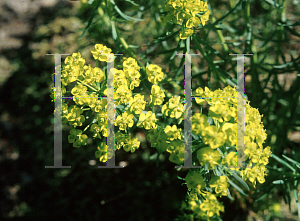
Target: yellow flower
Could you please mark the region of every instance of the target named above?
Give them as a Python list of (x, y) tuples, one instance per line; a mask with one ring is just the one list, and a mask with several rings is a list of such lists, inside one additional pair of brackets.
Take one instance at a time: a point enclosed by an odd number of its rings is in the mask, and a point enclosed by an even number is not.
[[(264, 183), (265, 181), (265, 177), (264, 179), (265, 174), (266, 173), (264, 173), (266, 169), (264, 165), (259, 165), (257, 164), (251, 168), (247, 168), (245, 170), (241, 171), (241, 175), (244, 181), (247, 177), (252, 183), (255, 188), (256, 185), (256, 181), (257, 179), (259, 183)], [(249, 166), (251, 167), (252, 165), (252, 163), (250, 163)]]
[(190, 36), (194, 33), (193, 27), (197, 27), (201, 22), (204, 27), (206, 21), (208, 21), (210, 13), (210, 9), (209, 11), (208, 8), (207, 2), (205, 2), (198, 0), (184, 1), (186, 0), (169, 0), (165, 5), (164, 10), (168, 14), (163, 18), (163, 22), (166, 23), (166, 21), (170, 21), (173, 23), (183, 26), (184, 30), (183, 29), (180, 33), (180, 39), (185, 39)]
[(100, 137), (101, 128), (96, 124), (92, 124), (90, 130), (94, 133), (93, 137), (95, 137), (99, 136)]
[(209, 147), (205, 147), (200, 149), (197, 151), (197, 157), (199, 161), (199, 162), (203, 167), (207, 162), (208, 164), (208, 169), (212, 169), (215, 167), (213, 166), (219, 165), (219, 164), (221, 160), (221, 154), (218, 150), (214, 150)]
[(157, 85), (152, 85), (151, 92), (152, 95), (150, 95), (150, 99), (151, 99), (150, 103), (154, 102), (154, 105), (161, 105), (163, 103), (165, 95), (163, 90)]
[(152, 111), (148, 111), (146, 114), (142, 113), (141, 114), (139, 118), (139, 121), (137, 125), (139, 127), (143, 126), (146, 130), (155, 129), (157, 128), (157, 125), (154, 123), (159, 119), (156, 119), (155, 113), (152, 113)]
[(131, 139), (131, 134), (129, 134), (129, 136), (126, 140), (126, 142), (123, 147), (126, 152), (132, 151), (131, 152), (131, 153), (135, 152), (135, 151), (138, 147), (139, 149), (140, 143), (137, 138), (135, 138)]
[(184, 30), (180, 32), (180, 39), (185, 39), (190, 36), (194, 33), (194, 30), (192, 29), (184, 29)]
[(76, 53), (73, 53), (72, 56), (74, 58), (73, 61), (72, 66), (79, 66), (77, 67), (82, 68), (85, 62), (85, 59), (81, 57), (81, 56), (80, 52)]
[(219, 132), (217, 127), (213, 125), (212, 125), (205, 127), (201, 132), (205, 144), (209, 144), (212, 149), (215, 149), (221, 146), (225, 143), (225, 135), (223, 132)]
[(200, 17), (201, 22), (204, 27), (205, 23), (205, 22), (209, 20), (210, 11), (208, 10), (205, 14)]
[(171, 141), (173, 141), (175, 139), (181, 139), (181, 135), (180, 132), (181, 132), (181, 128), (178, 128), (178, 130), (176, 125), (173, 125), (172, 127), (168, 125), (164, 130), (164, 131), (168, 136)]
[[(227, 164), (229, 168), (229, 169), (234, 170), (239, 170), (239, 168), (233, 168), (236, 167), (237, 167), (237, 152), (232, 152), (228, 153), (225, 157), (225, 158), (222, 159), (222, 164), (226, 165)], [(233, 167), (231, 167), (232, 165)]]
[(200, 11), (204, 11), (208, 10), (208, 7), (207, 2), (200, 1)]
[(162, 81), (164, 78), (164, 73), (160, 70), (163, 70), (159, 66), (154, 64), (150, 64), (150, 65), (146, 67), (146, 74), (147, 72), (149, 82), (151, 82), (153, 84), (158, 84), (158, 82)]
[(80, 84), (78, 85), (76, 85), (71, 91), (72, 94), (75, 95), (79, 95), (83, 94), (87, 91), (87, 87), (84, 86)]
[(207, 116), (203, 114), (197, 113), (196, 113), (192, 115), (192, 132), (197, 135), (200, 135), (203, 130), (207, 127), (209, 126), (208, 121), (207, 123), (208, 119)]
[(171, 154), (169, 158), (170, 161), (176, 164), (181, 165), (184, 163), (185, 158), (187, 159), (189, 155), (185, 149), (184, 144), (182, 141), (178, 140), (174, 140), (170, 142), (170, 144), (167, 143), (169, 141), (166, 141), (167, 150), (167, 151), (171, 153)]
[(224, 123), (222, 126), (222, 127), (221, 131), (222, 130), (226, 137), (225, 139), (226, 139), (225, 143), (231, 146), (237, 145), (237, 124), (229, 123)]
[(73, 143), (73, 147), (79, 148), (79, 146), (80, 148), (82, 144), (83, 146), (87, 144), (87, 140), (88, 138), (86, 134), (82, 134), (82, 130), (75, 129), (71, 129), (70, 134), (68, 137), (68, 139), (69, 143)]
[(209, 192), (208, 192), (205, 197), (207, 199), (202, 203), (200, 205), (200, 209), (204, 212), (199, 214), (201, 218), (207, 219), (207, 220), (215, 214), (219, 216), (220, 216), (220, 211), (224, 212), (224, 206), (220, 203), (217, 200), (216, 196), (213, 194)]
[(115, 97), (114, 97), (117, 102), (117, 105), (123, 104), (127, 104), (132, 98), (132, 91), (125, 85), (121, 85), (116, 91), (116, 93), (114, 93)]
[(176, 96), (178, 97), (174, 97), (170, 98), (168, 102), (164, 105), (163, 104), (162, 110), (161, 110), (164, 115), (169, 116), (169, 114), (171, 118), (176, 118), (176, 119), (180, 118), (183, 114), (184, 110), (184, 106), (181, 104), (180, 103), (180, 96)]
[(139, 72), (140, 68), (138, 65), (137, 61), (133, 58), (129, 57), (130, 58), (125, 59), (123, 63), (123, 69), (126, 79), (127, 83), (129, 86), (130, 90), (132, 90), (135, 88), (133, 87), (138, 87), (140, 83), (140, 76), (141, 76)]
[(134, 58), (130, 57), (129, 58), (125, 58), (125, 60), (123, 62), (123, 67), (124, 71), (126, 71), (132, 69), (134, 70), (137, 75), (139, 73), (137, 72), (141, 69), (140, 68), (137, 62)]
[(118, 126), (120, 130), (124, 130), (126, 131), (127, 126), (130, 127), (132, 127), (134, 123), (133, 118), (134, 117), (133, 114), (129, 114), (127, 111), (123, 113), (122, 116), (119, 115), (116, 120), (115, 122), (115, 126)]
[(99, 144), (97, 149), (99, 150), (97, 151), (95, 151), (95, 157), (100, 159), (98, 160), (101, 162), (106, 162), (107, 160), (107, 146), (104, 142)]
[(281, 205), (282, 204), (276, 203), (271, 206), (269, 206), (269, 209), (274, 211), (275, 213), (279, 213), (281, 210)]
[(198, 26), (200, 23), (200, 19), (197, 17), (192, 17), (187, 21), (186, 26), (188, 28), (192, 28)]
[[(196, 94), (194, 94), (198, 97), (205, 97), (205, 95), (203, 89), (200, 87), (196, 89)], [(195, 99), (197, 104), (202, 105), (204, 104), (206, 100), (202, 98), (197, 98)]]
[(112, 51), (111, 49), (106, 47), (101, 44), (96, 44), (94, 49), (91, 50), (93, 51), (91, 51), (93, 55), (94, 59), (101, 61), (110, 62), (114, 61), (112, 60), (107, 60), (107, 56), (108, 54), (112, 54), (112, 55), (114, 54), (110, 52)]
[(135, 95), (134, 99), (130, 100), (129, 103), (130, 111), (135, 113), (136, 114), (141, 114), (144, 109), (145, 109), (146, 101), (144, 101), (144, 96), (142, 95), (136, 94), (138, 95)]
[(220, 195), (225, 196), (227, 195), (228, 181), (228, 177), (224, 176), (213, 176), (209, 183), (210, 187), (215, 188), (216, 195), (217, 194), (222, 194)]

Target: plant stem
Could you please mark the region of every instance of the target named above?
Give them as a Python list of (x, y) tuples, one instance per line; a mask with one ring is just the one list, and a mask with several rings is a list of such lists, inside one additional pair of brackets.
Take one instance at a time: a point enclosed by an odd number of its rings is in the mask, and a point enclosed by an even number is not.
[[(115, 26), (116, 32), (117, 32), (117, 36), (119, 40), (125, 49), (128, 54), (136, 60), (137, 60), (138, 64), (142, 67), (143, 70), (146, 74), (146, 69), (144, 65), (139, 61), (133, 53), (131, 49), (129, 47), (127, 43), (123, 37), (121, 37), (120, 33), (117, 26)], [(143, 77), (145, 77), (144, 75)]]
[[(227, 44), (225, 43), (225, 39), (223, 35), (221, 30), (218, 30), (216, 31), (220, 40), (222, 44), (223, 50), (225, 53), (226, 54), (230, 53), (229, 52), (229, 49)], [(212, 22), (214, 23), (216, 20), (214, 16), (212, 16)], [(217, 24), (215, 27), (218, 28), (219, 28)], [(232, 1), (233, 0), (229, 1), (232, 2)], [(231, 58), (230, 61), (232, 61)]]
[[(252, 28), (250, 22), (250, 2), (249, 0), (246, 2), (245, 13), (246, 29), (247, 33), (246, 42), (245, 46), (249, 45), (249, 49), (253, 54), (253, 56), (250, 56), (251, 64), (251, 75), (252, 79), (251, 82), (252, 90), (254, 91), (258, 91), (258, 93), (259, 95), (262, 91), (261, 87), (261, 83), (259, 80), (259, 76), (257, 68), (257, 63), (258, 58), (257, 57), (256, 48), (254, 42), (253, 43)], [(257, 96), (254, 96), (253, 99), (253, 103), (257, 103), (258, 100), (257, 100), (260, 96), (261, 95)], [(247, 47), (244, 48), (248, 49), (247, 48)]]
[(76, 80), (80, 82), (76, 82), (79, 83), (88, 87), (93, 90), (93, 91), (98, 92), (98, 90), (91, 86), (78, 79)]
[(216, 73), (216, 74), (220, 76), (220, 80), (225, 84), (226, 84), (226, 76), (225, 76), (221, 73), (220, 72), (215, 66), (215, 65), (204, 51), (201, 46), (198, 40), (197, 41), (197, 37), (196, 35), (193, 39), (193, 40), (195, 43), (197, 47), (197, 48), (203, 56), (204, 58), (208, 63), (210, 68), (212, 68)]

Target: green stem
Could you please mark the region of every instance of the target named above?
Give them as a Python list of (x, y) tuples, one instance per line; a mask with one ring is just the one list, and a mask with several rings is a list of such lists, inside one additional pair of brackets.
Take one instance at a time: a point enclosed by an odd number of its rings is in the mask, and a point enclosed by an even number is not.
[[(229, 49), (227, 44), (225, 43), (225, 39), (223, 35), (221, 30), (217, 30), (217, 33), (220, 40), (222, 44), (223, 50), (225, 53), (226, 54), (230, 53), (229, 52)], [(212, 22), (214, 23), (216, 20), (214, 16), (212, 16)], [(219, 26), (217, 25), (214, 27), (219, 28)], [(232, 1), (233, 0), (230, 0), (230, 4)]]
[(144, 78), (140, 80), (143, 81), (147, 79), (149, 77), (145, 76), (147, 77)]
[(87, 125), (83, 131), (84, 132), (88, 129), (93, 122), (93, 120), (96, 118), (94, 117), (92, 121)]
[(193, 39), (193, 40), (195, 43), (197, 47), (197, 48), (203, 56), (204, 58), (208, 63), (211, 69), (212, 68), (220, 78), (221, 81), (225, 84), (226, 84), (226, 77), (221, 73), (220, 72), (215, 66), (215, 65), (204, 51), (201, 46), (198, 40), (197, 41), (197, 37), (196, 35)]
[[(116, 33), (117, 31), (117, 36), (122, 45), (125, 49), (128, 54), (136, 60), (137, 60), (138, 64), (142, 67), (143, 70), (146, 74), (146, 69), (144, 65), (138, 60), (132, 51), (129, 47), (127, 43), (123, 37), (121, 37), (120, 33), (117, 26), (115, 24)], [(145, 77), (144, 75), (143, 77)]]
[(80, 82), (76, 82), (79, 83), (88, 87), (93, 90), (93, 91), (98, 92), (98, 90), (91, 86), (78, 79), (76, 80)]
[[(262, 92), (261, 86), (261, 82), (259, 80), (259, 75), (257, 67), (258, 60), (257, 56), (256, 49), (255, 45), (253, 41), (252, 29), (250, 21), (250, 15), (251, 17), (250, 8), (250, 0), (248, 0), (246, 3), (245, 12), (245, 16), (247, 35), (247, 39), (248, 41), (250, 37), (250, 42), (247, 42), (246, 40), (246, 44), (249, 44), (250, 48), (250, 54), (252, 51), (253, 55), (254, 56), (250, 56), (251, 66), (251, 74), (252, 78), (251, 82), (252, 90), (258, 92), (258, 95)], [(257, 103), (260, 96), (255, 96), (253, 98), (253, 103)]]

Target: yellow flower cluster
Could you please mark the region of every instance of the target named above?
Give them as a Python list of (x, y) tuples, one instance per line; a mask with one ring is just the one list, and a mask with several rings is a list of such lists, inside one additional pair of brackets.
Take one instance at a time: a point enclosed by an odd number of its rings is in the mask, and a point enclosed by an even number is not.
[[(103, 137), (107, 137), (107, 99), (100, 99), (103, 95), (107, 97), (107, 90), (102, 86), (107, 84), (104, 72), (98, 67), (93, 68), (89, 65), (84, 65), (85, 59), (81, 57), (80, 53), (75, 53), (64, 60), (65, 65), (62, 71), (62, 82), (63, 84), (62, 91), (66, 91), (66, 87), (71, 87), (70, 83), (77, 82), (70, 91), (76, 105), (68, 106), (66, 100), (63, 100), (62, 108), (63, 112), (63, 123), (68, 123), (75, 127), (82, 126), (86, 119), (90, 118), (81, 114), (86, 110), (95, 112), (93, 121), (88, 125), (84, 131), (89, 127), (94, 139), (98, 138), (104, 143)], [(143, 95), (136, 94), (133, 98), (132, 90), (140, 85), (140, 67), (135, 59), (130, 57), (123, 60), (123, 70), (114, 69), (114, 78), (115, 94), (114, 92), (115, 106), (122, 105), (127, 109), (121, 111), (116, 118), (114, 125), (118, 127), (120, 131), (115, 135), (116, 149), (123, 147), (125, 151), (129, 151), (133, 152), (139, 147), (140, 143), (136, 138), (131, 139), (131, 134), (127, 135), (128, 129), (135, 125), (140, 128), (155, 132), (158, 128), (156, 114), (151, 111), (144, 111), (147, 104)], [(153, 84), (150, 97), (151, 101), (149, 105), (162, 105), (165, 96), (164, 91), (157, 84), (165, 78), (164, 74), (159, 66), (154, 64), (149, 64), (146, 69), (149, 81)], [(164, 128), (165, 139), (170, 141), (168, 151), (171, 153), (170, 158), (172, 162), (183, 163), (185, 155), (181, 155), (184, 151), (184, 145), (179, 145), (175, 141), (181, 138), (180, 130), (175, 126)], [(94, 49), (91, 51), (94, 59), (101, 61), (107, 62), (107, 54), (112, 54), (110, 48), (100, 44), (96, 44)], [(95, 154), (101, 162), (106, 162), (107, 158), (107, 146), (100, 144)], [(76, 137), (81, 136), (82, 130), (80, 134), (72, 132), (70, 141), (75, 142)], [(121, 133), (123, 130), (125, 134)]]
[(170, 116), (171, 118), (175, 118), (177, 119), (181, 117), (183, 115), (184, 111), (184, 107), (181, 103), (180, 105), (180, 96), (176, 96), (178, 97), (174, 97), (170, 98), (168, 102), (164, 105), (163, 106), (161, 112), (166, 116)]
[(200, 25), (204, 26), (206, 21), (208, 21), (210, 13), (210, 9), (209, 11), (208, 8), (207, 2), (204, 2), (200, 0), (189, 0), (191, 1), (183, 0), (168, 0), (166, 4), (165, 5), (164, 11), (168, 13), (164, 18), (164, 21), (170, 21), (174, 23), (182, 26), (182, 30), (180, 33), (180, 37), (181, 39), (185, 39), (190, 36), (194, 33), (194, 28)]
[(204, 194), (205, 199), (200, 204), (201, 198), (200, 200), (196, 193), (192, 193), (188, 196), (187, 203), (187, 204), (183, 202), (181, 209), (192, 210), (193, 214), (189, 216), (189, 220), (194, 220), (194, 216), (196, 220), (211, 220), (211, 218), (218, 216), (220, 216), (220, 212), (224, 212), (224, 207), (221, 203), (217, 201), (217, 197), (213, 194), (209, 192), (207, 192), (205, 196)]
[[(202, 88), (198, 88), (195, 95), (198, 97), (205, 97), (207, 99), (196, 98), (196, 103), (202, 105), (203, 105), (205, 101), (210, 105), (208, 115), (197, 113), (192, 116), (192, 129), (193, 133), (202, 137), (205, 144), (210, 145), (199, 150), (198, 150), (197, 154), (200, 164), (203, 165), (207, 164), (209, 169), (212, 169), (220, 163), (230, 166), (237, 166), (236, 152), (223, 153), (224, 157), (221, 157), (221, 153), (215, 149), (225, 146), (236, 149), (237, 141), (236, 133), (237, 135), (237, 92), (235, 89), (228, 86), (222, 90), (218, 89), (212, 93), (206, 86), (204, 90)], [(253, 108), (249, 105), (249, 101), (246, 101), (245, 108), (245, 135), (244, 139), (245, 145), (245, 162), (251, 165), (256, 164), (252, 169), (247, 169), (241, 172), (243, 178), (246, 179), (247, 175), (251, 173), (251, 178), (248, 179), (253, 183), (254, 187), (257, 179), (260, 183), (264, 182), (264, 171), (271, 153), (269, 146), (264, 149), (262, 145), (267, 137), (261, 121), (261, 116), (257, 109)], [(208, 125), (208, 116), (214, 121), (216, 125)], [(239, 170), (236, 168), (232, 168), (232, 170)], [(215, 97), (208, 99), (207, 97)], [(257, 172), (260, 167), (259, 172)]]
[[(228, 86), (221, 90), (211, 91), (207, 88), (197, 88), (195, 96), (200, 97), (221, 97), (209, 99), (196, 98), (196, 103), (201, 106), (206, 101), (210, 106), (208, 114), (196, 113), (192, 115), (192, 134), (199, 138), (197, 142), (202, 144), (197, 148), (193, 141), (193, 161), (197, 160), (206, 172), (223, 168), (223, 173), (209, 178), (198, 171), (190, 170), (185, 178), (190, 193), (188, 207), (193, 210), (195, 216), (204, 219), (208, 219), (214, 216), (219, 216), (219, 212), (224, 210), (223, 206), (217, 201), (217, 197), (227, 195), (229, 179), (225, 172), (239, 170), (243, 180), (249, 179), (255, 187), (256, 180), (260, 183), (265, 182), (266, 168), (271, 152), (269, 147), (263, 148), (263, 144), (266, 138), (266, 134), (261, 121), (261, 116), (257, 109), (253, 108), (246, 101), (245, 110), (245, 162), (254, 168), (246, 169), (231, 168), (237, 165), (236, 149), (237, 143), (237, 93), (236, 89)], [(147, 140), (151, 142), (151, 146), (157, 149), (159, 153), (170, 152), (169, 161), (182, 166), (189, 155), (185, 148), (182, 129), (175, 125), (160, 124), (158, 116), (169, 117), (169, 120), (184, 119), (184, 106), (180, 100), (180, 96), (171, 97), (168, 101), (164, 101), (166, 91), (158, 85), (165, 77), (160, 66), (151, 64), (146, 67), (146, 73), (152, 85), (149, 105), (144, 99), (144, 95), (139, 94), (133, 95), (132, 91), (140, 85), (140, 68), (136, 60), (132, 58), (126, 58), (123, 62), (123, 70), (114, 69), (114, 83), (115, 89), (114, 93), (116, 117), (114, 124), (119, 130), (115, 135), (115, 146), (117, 150), (122, 148), (128, 152), (134, 152), (141, 146), (137, 138), (133, 138), (129, 128), (142, 128), (148, 131)], [(98, 139), (97, 150), (94, 155), (102, 162), (106, 162), (113, 154), (107, 152), (106, 138), (107, 134), (107, 100), (99, 98), (107, 94), (105, 73), (98, 67), (93, 68), (89, 65), (84, 65), (85, 61), (78, 52), (66, 58), (62, 73), (62, 92), (72, 94), (75, 105), (68, 105), (67, 99), (62, 102), (63, 123), (68, 123), (74, 127), (67, 138), (74, 147), (86, 146), (88, 137), (86, 133), (90, 133), (94, 139)], [(92, 51), (93, 57), (100, 61), (107, 61), (106, 54), (111, 54), (111, 49), (97, 43)], [(147, 106), (153, 107), (155, 105), (162, 105), (160, 114), (153, 111), (146, 111)], [(198, 198), (199, 194), (206, 198), (202, 201)], [(87, 121), (84, 129), (74, 129), (82, 126)], [(176, 0), (176, 4), (184, 1)]]
[[(266, 134), (261, 121), (261, 116), (257, 109), (253, 108), (249, 105), (249, 101), (246, 101), (245, 108), (245, 135), (244, 139), (245, 145), (245, 156), (246, 164), (253, 168), (237, 168), (237, 153), (229, 150), (236, 150), (237, 140), (237, 91), (229, 86), (221, 90), (211, 91), (205, 86), (204, 91), (201, 87), (196, 90), (195, 96), (200, 97), (204, 97), (207, 99), (196, 98), (196, 103), (202, 105), (207, 101), (209, 108), (208, 115), (198, 113), (192, 114), (192, 133), (202, 138), (203, 146), (197, 150), (197, 158), (201, 166), (206, 166), (206, 170), (212, 170), (222, 164), (222, 168), (226, 167), (231, 170), (241, 170), (240, 173), (244, 181), (248, 178), (255, 188), (256, 180), (260, 183), (265, 183), (266, 167), (271, 153), (269, 146), (263, 149), (263, 144), (266, 138)], [(195, 217), (208, 220), (215, 215), (219, 216), (219, 212), (225, 210), (218, 202), (216, 197), (228, 195), (228, 183), (229, 179), (226, 174), (219, 176), (215, 175), (209, 179), (205, 178), (199, 171), (189, 171), (185, 178), (187, 188), (191, 191), (189, 197), (187, 209), (192, 210)], [(206, 200), (199, 204), (199, 194), (204, 196)], [(205, 195), (208, 187), (216, 193), (209, 192)], [(215, 97), (208, 99), (206, 97)], [(213, 122), (214, 124), (208, 122)]]

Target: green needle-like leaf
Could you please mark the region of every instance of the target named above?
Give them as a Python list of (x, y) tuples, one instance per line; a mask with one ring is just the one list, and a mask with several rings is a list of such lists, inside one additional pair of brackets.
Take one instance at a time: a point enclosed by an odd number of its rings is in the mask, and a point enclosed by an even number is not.
[(228, 178), (228, 180), (229, 184), (235, 188), (238, 192), (245, 196), (248, 196), (243, 190), (232, 181)]
[(237, 180), (249, 191), (250, 189), (246, 182), (242, 180), (242, 178), (238, 176), (234, 171), (232, 174), (232, 176)]
[(283, 157), (289, 161), (294, 164), (300, 169), (300, 163), (299, 163), (296, 161), (284, 155), (282, 155)]
[(94, 9), (93, 12), (90, 17), (88, 21), (87, 25), (84, 30), (82, 34), (79, 38), (80, 39), (83, 37), (89, 28), (93, 20), (93, 19), (96, 15), (97, 14), (96, 11), (100, 5), (101, 1), (102, 0), (98, 0), (98, 3)]
[(296, 170), (294, 168), (285, 161), (281, 159), (275, 155), (271, 153), (271, 157), (273, 158), (282, 164), (286, 166), (292, 170), (294, 173)]

